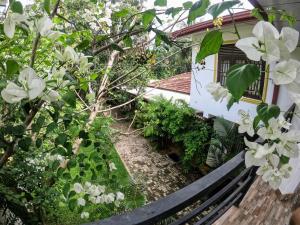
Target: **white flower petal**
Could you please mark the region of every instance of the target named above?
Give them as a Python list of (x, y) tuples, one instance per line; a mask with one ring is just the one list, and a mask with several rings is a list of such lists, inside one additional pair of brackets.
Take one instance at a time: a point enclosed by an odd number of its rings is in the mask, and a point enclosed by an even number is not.
[(244, 38), (237, 41), (235, 45), (235, 46), (241, 50), (246, 54), (248, 58), (255, 61), (259, 61), (261, 57), (263, 54), (262, 52), (258, 51), (259, 45), (258, 39), (254, 37), (247, 37), (249, 38)]
[(53, 90), (48, 90), (50, 91), (46, 91), (42, 97), (42, 100), (49, 102), (54, 102), (58, 100), (59, 98), (59, 94), (58, 92)]
[(296, 30), (292, 28), (288, 27), (283, 27), (280, 34), (280, 39), (282, 40), (289, 51), (290, 52), (294, 51), (296, 48), (298, 43), (299, 37), (299, 32)]
[(268, 63), (271, 64), (269, 63), (275, 62), (280, 60), (280, 49), (276, 40), (271, 39), (267, 39), (265, 43), (264, 41), (265, 47), (265, 53), (263, 53), (262, 58), (264, 60)]
[(5, 35), (9, 38), (13, 38), (15, 31), (16, 22), (15, 22), (11, 16), (12, 15), (8, 15), (4, 21), (4, 31)]
[(74, 186), (73, 187), (75, 192), (79, 194), (79, 193), (83, 192), (84, 189), (83, 188), (81, 184), (79, 183), (74, 183)]
[(252, 32), (254, 36), (256, 36), (260, 42), (264, 43), (268, 40), (273, 39), (278, 39), (279, 37), (279, 33), (278, 31), (270, 22), (260, 21), (254, 27)]
[(300, 64), (298, 61), (291, 59), (287, 61), (282, 61), (276, 64), (273, 75), (273, 80), (276, 85), (286, 84), (290, 83), (295, 80), (300, 68)]
[(27, 97), (27, 94), (25, 90), (14, 83), (13, 82), (9, 82), (5, 89), (2, 90), (1, 93), (2, 98), (7, 102), (13, 104), (11, 103), (16, 103)]
[(53, 25), (52, 21), (51, 20), (48, 16), (44, 15), (46, 16), (44, 16), (38, 20), (36, 25), (37, 27), (38, 32), (42, 35), (40, 36), (47, 36), (48, 32), (52, 29)]

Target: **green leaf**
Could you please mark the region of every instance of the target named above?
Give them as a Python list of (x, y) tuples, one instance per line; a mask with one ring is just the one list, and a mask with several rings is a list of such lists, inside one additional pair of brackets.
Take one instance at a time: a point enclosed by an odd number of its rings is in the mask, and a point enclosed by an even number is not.
[(154, 5), (157, 6), (161, 6), (162, 7), (167, 5), (167, 0), (155, 0)]
[(152, 31), (157, 34), (155, 35), (160, 38), (159, 39), (159, 40), (164, 42), (169, 45), (173, 44), (172, 43), (170, 39), (166, 33), (162, 31), (155, 28), (153, 28)]
[(16, 13), (23, 14), (23, 7), (21, 2), (19, 1), (13, 1), (11, 5), (11, 10)]
[(193, 5), (193, 2), (189, 1), (188, 2), (184, 2), (183, 5), (184, 9), (186, 10), (190, 9)]
[(47, 126), (46, 133), (47, 134), (51, 132), (55, 129), (57, 128), (57, 124), (54, 122), (51, 123)]
[(120, 18), (127, 16), (130, 12), (128, 8), (124, 8), (119, 11), (113, 13), (113, 17)]
[(70, 183), (66, 183), (63, 188), (63, 194), (65, 198), (67, 198), (70, 190)]
[(232, 95), (237, 101), (241, 98), (249, 86), (253, 83), (258, 79), (260, 75), (260, 71), (258, 67), (256, 65), (252, 64), (247, 64), (243, 65), (241, 64), (237, 64), (229, 68), (227, 74), (226, 85), (229, 91)]
[(44, 0), (44, 4), (43, 5), (46, 12), (50, 15), (51, 14), (50, 9), (50, 4), (51, 4), (50, 0)]
[(272, 118), (277, 118), (280, 114), (280, 108), (278, 106), (274, 105), (270, 105), (270, 106), (266, 103), (261, 103), (261, 104), (257, 106), (257, 113), (261, 121), (262, 120), (265, 124), (267, 127), (268, 125), (268, 121)]
[(22, 150), (27, 151), (28, 151), (32, 142), (32, 139), (30, 137), (26, 137), (22, 139), (18, 142), (18, 145)]
[(167, 15), (172, 15), (173, 19), (180, 11), (181, 13), (182, 7), (175, 7), (177, 8), (172, 7), (168, 9), (167, 9), (165, 13)]
[(32, 126), (32, 131), (36, 133), (38, 133), (43, 126), (45, 121), (45, 117), (44, 116), (40, 116)]
[(84, 50), (89, 47), (90, 43), (91, 42), (87, 39), (83, 40), (82, 42), (76, 46), (76, 49), (81, 50), (81, 51)]
[(67, 141), (68, 137), (66, 134), (62, 133), (58, 134), (58, 135), (55, 139), (55, 144), (57, 145), (61, 144), (59, 145), (62, 145)]
[(228, 102), (227, 105), (227, 109), (229, 110), (233, 105), (236, 101), (233, 97), (231, 97)]
[(77, 204), (77, 200), (75, 199), (70, 199), (68, 203), (68, 206), (71, 211), (74, 211), (76, 207)]
[(142, 17), (142, 21), (144, 28), (147, 28), (153, 21), (156, 15), (156, 13), (155, 9), (152, 9), (148, 10), (144, 12), (143, 13)]
[(40, 138), (39, 137), (36, 141), (36, 147), (39, 148), (42, 146), (42, 139)]
[(126, 35), (123, 40), (126, 47), (132, 47), (133, 42), (131, 37), (128, 35)]
[(111, 47), (112, 49), (120, 52), (124, 52), (123, 48), (118, 45), (119, 44), (113, 43), (112, 42)]
[(69, 91), (64, 95), (63, 95), (62, 99), (73, 108), (76, 108), (76, 95), (73, 91)]
[(222, 32), (218, 30), (215, 30), (208, 32), (205, 36), (200, 46), (201, 46), (200, 50), (197, 55), (196, 58), (196, 62), (201, 62), (201, 60), (205, 59), (207, 56), (218, 53), (219, 50), (223, 42)]
[(215, 4), (209, 7), (208, 12), (210, 14), (213, 16), (213, 19), (217, 18), (220, 14), (226, 10), (230, 9), (233, 6), (241, 2), (238, 2), (240, 1), (234, 0), (232, 1), (226, 1)]
[(8, 59), (6, 62), (6, 72), (8, 75), (12, 75), (16, 74), (19, 70), (19, 66), (17, 62), (16, 61), (12, 59)]
[(256, 129), (260, 121), (261, 120), (259, 116), (257, 115), (254, 119), (253, 124), (253, 128)]
[(190, 24), (197, 18), (202, 16), (206, 13), (206, 9), (207, 9), (210, 3), (210, 1), (208, 0), (200, 0), (196, 2), (192, 5), (192, 6), (189, 12), (188, 19), (188, 24)]

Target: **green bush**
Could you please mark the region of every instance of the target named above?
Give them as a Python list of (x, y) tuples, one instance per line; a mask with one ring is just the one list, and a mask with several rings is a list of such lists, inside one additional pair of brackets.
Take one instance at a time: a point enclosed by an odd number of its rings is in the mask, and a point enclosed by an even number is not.
[(212, 131), (212, 128), (206, 123), (196, 117), (196, 112), (183, 101), (177, 100), (174, 102), (160, 97), (150, 103), (140, 102), (136, 115), (135, 125), (139, 128), (144, 128), (144, 136), (149, 138), (156, 143), (157, 143), (159, 148), (165, 148), (167, 144), (172, 143), (178, 144), (183, 147), (184, 150), (182, 160), (183, 165), (188, 169), (192, 166), (198, 166), (204, 163), (206, 159), (209, 142)]

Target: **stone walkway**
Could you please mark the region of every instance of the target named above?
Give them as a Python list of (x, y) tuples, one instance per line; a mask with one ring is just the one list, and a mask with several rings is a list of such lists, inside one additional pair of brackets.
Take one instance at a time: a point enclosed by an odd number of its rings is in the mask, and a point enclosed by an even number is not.
[[(131, 133), (135, 130), (131, 129), (127, 130), (129, 125), (128, 123), (118, 122), (113, 125), (113, 129), (120, 131), (115, 133), (115, 146), (119, 154), (132, 177), (136, 182), (143, 185), (147, 196), (147, 200), (151, 202), (176, 191), (191, 183), (191, 182), (183, 173), (181, 168), (166, 155), (161, 154), (152, 147), (147, 139), (146, 139), (137, 133)], [(130, 134), (120, 134), (120, 132)]]

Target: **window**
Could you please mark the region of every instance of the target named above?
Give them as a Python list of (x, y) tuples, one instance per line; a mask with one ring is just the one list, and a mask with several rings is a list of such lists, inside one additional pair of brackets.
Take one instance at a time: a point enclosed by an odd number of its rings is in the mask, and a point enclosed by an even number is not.
[(258, 100), (262, 100), (263, 93), (264, 89), (265, 71), (265, 66), (266, 68), (265, 62), (261, 61), (255, 61), (249, 60), (243, 52), (237, 48), (236, 48), (234, 44), (229, 44), (221, 47), (218, 55), (217, 78), (217, 82), (220, 82), (222, 86), (226, 86), (226, 74), (230, 67), (236, 64), (256, 64), (260, 70), (261, 71), (261, 75), (259, 80), (252, 84), (245, 93), (244, 96), (245, 97)]

